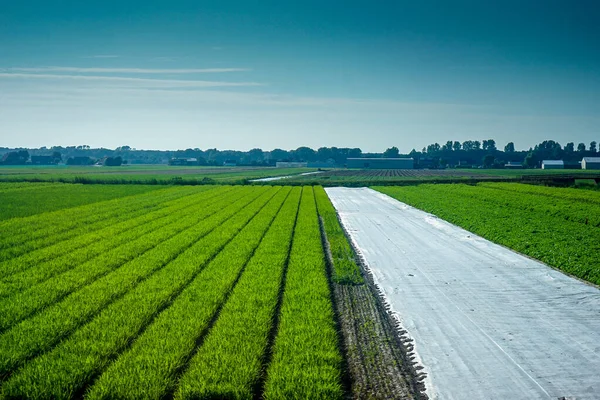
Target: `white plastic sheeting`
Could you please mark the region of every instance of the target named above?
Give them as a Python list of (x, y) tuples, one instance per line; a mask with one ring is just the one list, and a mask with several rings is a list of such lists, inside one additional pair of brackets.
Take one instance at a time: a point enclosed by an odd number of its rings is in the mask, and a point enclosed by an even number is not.
[(328, 188), (327, 192), (339, 214), (342, 221), (396, 317), (414, 340), (416, 356), (427, 374), (425, 381), (428, 396), (433, 399), (556, 399), (564, 397), (578, 399), (600, 399), (600, 290), (563, 274), (539, 262), (518, 254), (426, 213), (370, 189)]

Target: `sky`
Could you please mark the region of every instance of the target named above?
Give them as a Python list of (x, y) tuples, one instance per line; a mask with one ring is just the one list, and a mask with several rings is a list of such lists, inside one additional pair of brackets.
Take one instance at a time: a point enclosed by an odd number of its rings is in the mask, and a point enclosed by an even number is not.
[(380, 152), (393, 145), (406, 153), (435, 142), (495, 139), (499, 148), (512, 141), (518, 149), (526, 149), (548, 138), (562, 143), (600, 141), (600, 2), (587, 0), (419, 1), (342, 1), (320, 0), (203, 1), (171, 0), (118, 1), (0, 0), (0, 147), (28, 147), (82, 145), (111, 148), (126, 145), (140, 149), (220, 148), (237, 150), (333, 146), (359, 147), (366, 152)]

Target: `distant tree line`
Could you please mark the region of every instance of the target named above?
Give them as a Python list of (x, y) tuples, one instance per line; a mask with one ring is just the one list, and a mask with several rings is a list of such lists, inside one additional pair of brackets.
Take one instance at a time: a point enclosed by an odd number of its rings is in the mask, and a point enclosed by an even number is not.
[(325, 166), (344, 166), (348, 158), (372, 157), (381, 158), (413, 157), (416, 167), (429, 168), (464, 167), (482, 166), (489, 168), (501, 168), (507, 163), (518, 163), (531, 168), (539, 166), (541, 161), (546, 159), (563, 160), (568, 164), (576, 165), (585, 156), (598, 156), (597, 142), (593, 141), (588, 146), (584, 143), (575, 144), (571, 142), (564, 146), (552, 140), (543, 141), (534, 147), (527, 150), (517, 151), (513, 142), (508, 143), (500, 150), (493, 139), (486, 140), (448, 141), (442, 144), (434, 143), (423, 147), (421, 151), (413, 150), (408, 153), (401, 153), (398, 147), (393, 146), (380, 153), (365, 153), (359, 148), (322, 147), (315, 150), (308, 147), (300, 147), (294, 150), (275, 149), (268, 151), (257, 148), (246, 151), (190, 148), (176, 151), (150, 150), (138, 150), (129, 146), (120, 146), (115, 149), (93, 148), (87, 145), (30, 149), (22, 149), (0, 148), (0, 163), (6, 165), (22, 165), (30, 163), (57, 164), (63, 162), (68, 165), (84, 165), (99, 164), (110, 166), (126, 164), (166, 164), (173, 159), (193, 159), (194, 165), (219, 166), (223, 165), (272, 166), (278, 161), (315, 163)]
[(583, 157), (599, 155), (596, 141), (592, 141), (586, 149), (586, 143), (579, 143), (576, 148), (573, 142), (567, 143), (564, 147), (559, 143), (552, 140), (546, 140), (525, 151), (517, 151), (513, 142), (507, 143), (502, 150), (498, 149), (495, 140), (489, 139), (484, 141), (470, 140), (462, 142), (454, 141), (448, 141), (444, 144), (434, 143), (425, 147), (419, 152), (414, 149), (407, 155), (414, 158), (417, 165), (424, 164), (434, 167), (463, 167), (482, 166), (488, 168), (501, 168), (508, 163), (521, 164), (526, 168), (532, 168), (539, 167), (542, 160), (564, 160), (566, 166), (576, 168)]

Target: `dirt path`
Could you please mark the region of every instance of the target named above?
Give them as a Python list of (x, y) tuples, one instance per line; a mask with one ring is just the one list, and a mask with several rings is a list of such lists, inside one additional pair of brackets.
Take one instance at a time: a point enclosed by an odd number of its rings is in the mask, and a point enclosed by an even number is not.
[(571, 278), (536, 261), (522, 256), (421, 211), (369, 189), (332, 188), (326, 189), (346, 228), (372, 274), (375, 283), (389, 303), (391, 311), (414, 340), (414, 355), (427, 375), (424, 381), (430, 399), (556, 399), (561, 398), (600, 399), (600, 290)]

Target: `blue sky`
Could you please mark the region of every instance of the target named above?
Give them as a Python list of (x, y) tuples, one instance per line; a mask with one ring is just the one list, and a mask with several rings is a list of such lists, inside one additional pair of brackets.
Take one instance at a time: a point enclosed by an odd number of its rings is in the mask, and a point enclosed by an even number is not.
[(183, 148), (262, 149), (330, 146), (360, 147), (365, 151), (382, 151), (393, 144), (405, 152), (438, 141), (495, 138), (500, 147), (512, 140), (518, 148), (526, 148), (546, 139), (580, 142), (600, 141), (600, 7), (593, 1), (360, 1), (122, 1), (4, 1), (0, 13), (0, 145), (29, 147), (87, 144), (93, 146), (174, 149)]

